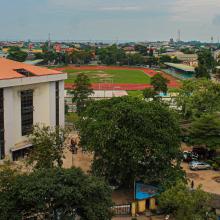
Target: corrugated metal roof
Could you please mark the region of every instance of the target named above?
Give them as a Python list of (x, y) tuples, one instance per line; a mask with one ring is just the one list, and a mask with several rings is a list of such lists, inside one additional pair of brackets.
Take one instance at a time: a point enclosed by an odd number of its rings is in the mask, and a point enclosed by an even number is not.
[(187, 65), (182, 64), (172, 63), (167, 62), (165, 63), (164, 64), (170, 67), (172, 67), (177, 69), (182, 70), (186, 72), (195, 72), (195, 68)]

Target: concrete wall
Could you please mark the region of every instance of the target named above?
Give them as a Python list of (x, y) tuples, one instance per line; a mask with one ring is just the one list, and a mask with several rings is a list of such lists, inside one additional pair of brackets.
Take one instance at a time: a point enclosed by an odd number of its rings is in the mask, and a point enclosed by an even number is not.
[[(26, 90), (33, 89), (33, 99), (34, 111), (33, 116), (34, 124), (38, 123), (47, 125), (51, 126), (55, 126), (55, 118), (56, 114), (55, 101), (55, 82), (45, 82), (43, 83), (29, 85), (17, 86), (12, 87), (4, 88), (4, 111), (5, 133), (5, 151), (6, 155), (10, 155), (10, 149), (15, 147), (15, 145), (21, 145), (27, 141), (27, 136), (22, 136), (21, 129), (21, 100), (20, 93), (22, 90)], [(59, 81), (60, 97), (60, 125), (64, 127), (64, 80)]]

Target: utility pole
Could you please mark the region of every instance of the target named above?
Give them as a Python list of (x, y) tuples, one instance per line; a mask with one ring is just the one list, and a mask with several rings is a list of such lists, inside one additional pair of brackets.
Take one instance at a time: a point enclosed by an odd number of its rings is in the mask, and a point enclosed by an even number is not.
[(177, 35), (177, 42), (180, 42), (181, 40), (181, 30), (178, 30)]
[(51, 46), (51, 37), (49, 32), (48, 37), (48, 49), (50, 52)]

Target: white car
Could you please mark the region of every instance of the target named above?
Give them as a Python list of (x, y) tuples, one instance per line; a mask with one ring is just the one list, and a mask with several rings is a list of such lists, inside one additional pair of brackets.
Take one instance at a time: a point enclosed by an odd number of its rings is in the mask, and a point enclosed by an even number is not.
[(211, 169), (211, 165), (207, 163), (203, 162), (195, 161), (193, 161), (189, 163), (189, 168), (192, 170), (206, 170)]

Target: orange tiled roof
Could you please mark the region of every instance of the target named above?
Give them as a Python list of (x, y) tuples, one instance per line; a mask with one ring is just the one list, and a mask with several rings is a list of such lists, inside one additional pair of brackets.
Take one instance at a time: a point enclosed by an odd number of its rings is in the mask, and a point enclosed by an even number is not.
[(63, 74), (62, 72), (54, 70), (36, 66), (31, 65), (3, 58), (0, 58), (0, 80), (10, 79), (17, 78), (24, 78), (25, 76), (17, 72), (16, 69), (24, 69), (29, 72), (33, 74), (35, 76), (55, 75), (59, 74)]

